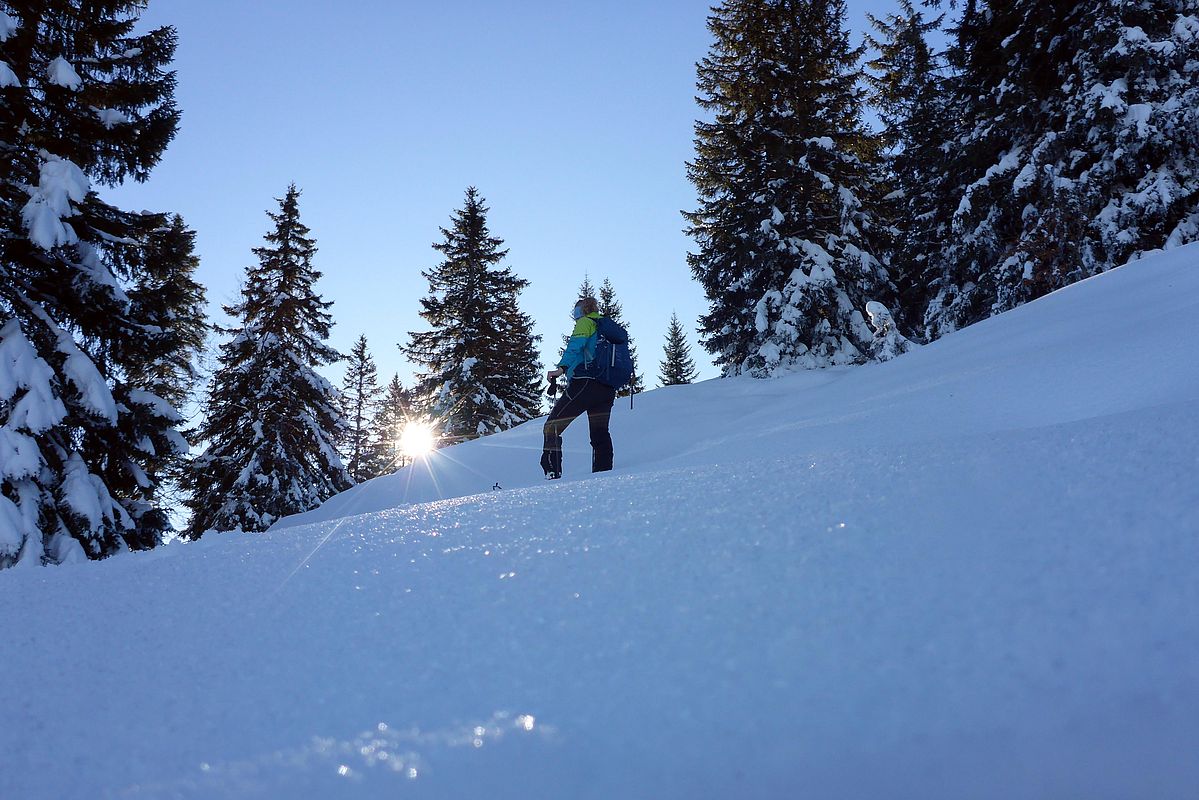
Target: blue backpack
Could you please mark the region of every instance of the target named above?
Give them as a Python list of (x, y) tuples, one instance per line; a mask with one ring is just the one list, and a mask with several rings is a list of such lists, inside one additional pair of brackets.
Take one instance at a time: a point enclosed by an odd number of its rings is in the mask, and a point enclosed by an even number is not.
[(590, 366), (596, 380), (606, 385), (619, 390), (630, 383), (633, 373), (633, 364), (629, 348), (627, 331), (620, 325), (607, 317), (601, 317), (596, 320), (597, 335), (595, 358)]

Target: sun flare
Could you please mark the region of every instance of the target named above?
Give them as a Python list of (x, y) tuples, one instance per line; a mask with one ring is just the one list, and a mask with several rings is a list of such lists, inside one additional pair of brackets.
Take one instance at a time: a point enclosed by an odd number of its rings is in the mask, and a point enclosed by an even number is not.
[(426, 456), (436, 449), (437, 439), (433, 429), (428, 423), (412, 421), (405, 424), (400, 434), (399, 444), (402, 454), (411, 459)]

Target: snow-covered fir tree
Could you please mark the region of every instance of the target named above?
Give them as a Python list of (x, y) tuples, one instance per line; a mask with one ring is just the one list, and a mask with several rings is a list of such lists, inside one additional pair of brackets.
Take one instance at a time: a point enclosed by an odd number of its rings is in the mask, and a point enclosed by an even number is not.
[(377, 370), (373, 357), (370, 353), (365, 335), (360, 335), (345, 359), (347, 363), (341, 391), (342, 411), (346, 424), (342, 448), (349, 475), (357, 483), (376, 476), (371, 450), (371, 421), (376, 412), (377, 400), (384, 390), (378, 386)]
[(687, 172), (699, 195), (700, 208), (685, 215), (698, 249), (687, 257), (694, 276), (703, 286), (711, 308), (701, 319), (702, 341), (726, 375), (747, 371), (759, 377), (794, 367), (812, 368), (866, 361), (874, 335), (864, 316), (867, 301), (893, 305), (894, 286), (876, 253), (874, 237), (882, 234), (870, 211), (878, 188), (871, 167), (880, 145), (862, 123), (863, 92), (860, 87), (859, 50), (850, 46), (843, 0), (727, 0), (714, 8), (707, 24), (715, 41), (698, 67), (699, 103), (709, 117), (696, 123), (696, 155)]
[(600, 314), (605, 316), (624, 327), (629, 336), (628, 344), (633, 366), (633, 374), (629, 385), (618, 391), (618, 396), (625, 397), (635, 393), (640, 393), (644, 391), (644, 377), (639, 373), (636, 349), (633, 336), (628, 324), (624, 318), (622, 305), (616, 297), (615, 290), (610, 280), (605, 278), (599, 290), (598, 302)]
[(183, 421), (167, 395), (189, 377), (162, 373), (161, 365), (189, 361), (195, 342), (189, 334), (163, 327), (167, 300), (148, 304), (138, 291), (161, 280), (172, 291), (192, 292), (174, 282), (189, 280), (186, 258), (169, 265), (158, 261), (160, 216), (127, 213), (102, 200), (98, 188), (147, 178), (176, 132), (179, 114), (174, 104), (175, 78), (169, 67), (177, 42), (173, 28), (135, 32), (145, 2), (112, 0), (100, 3), (50, 2), (0, 4), (0, 260), (0, 568), (17, 563), (53, 563), (84, 556), (94, 558), (158, 544), (167, 525), (158, 482), (162, 465), (185, 454), (188, 446), (178, 429)]
[(664, 347), (664, 357), (660, 364), (659, 382), (661, 386), (688, 384), (692, 383), (698, 375), (696, 365), (690, 353), (690, 345), (687, 341), (685, 332), (676, 313), (672, 313)]
[[(128, 293), (134, 314), (145, 321), (146, 336), (127, 344), (130, 354), (127, 364), (128, 381), (140, 391), (165, 400), (173, 409), (183, 409), (195, 400), (201, 377), (196, 365), (197, 356), (205, 350), (211, 327), (207, 320), (205, 289), (193, 278), (200, 262), (194, 252), (195, 234), (178, 215), (141, 214), (140, 223), (143, 233), (137, 237), (140, 247), (121, 246), (126, 260), (136, 259), (137, 280)], [(142, 464), (155, 490), (154, 502), (143, 507), (148, 513), (158, 516), (165, 530), (168, 523), (165, 513), (155, 509), (160, 492), (166, 492), (172, 506), (178, 507), (178, 486), (187, 463), (184, 450), (174, 441), (161, 441), (153, 435), (154, 417), (170, 413), (158, 402), (153, 407), (134, 405), (130, 411), (144, 419), (137, 426), (154, 446), (144, 449)], [(194, 430), (182, 430), (184, 437), (194, 436)]]
[(926, 312), (930, 334), (941, 335), (1120, 264), (1143, 251), (1184, 244), (1199, 238), (1199, 95), (1199, 25), (1192, 0), (1045, 2), (969, 2), (959, 23), (957, 99), (966, 126), (954, 144), (956, 153), (949, 166), (954, 178), (942, 204), (953, 211), (953, 230), (932, 281), (935, 294)]
[(500, 264), (508, 254), (501, 239), (489, 233), (486, 217), (489, 210), (474, 186), (466, 190), (464, 207), (454, 213), (450, 228), (441, 228), (443, 240), (432, 246), (445, 257), (437, 267), (421, 273), (429, 282), (429, 294), (421, 300), (421, 316), (432, 328), (427, 331), (410, 333), (410, 344), (403, 350), (419, 369), (413, 393), (419, 410), (433, 419), (438, 435), (443, 442), (463, 441), (503, 430), (538, 416), (540, 404), (540, 368), (532, 320), (518, 309), (518, 296), (528, 283)]
[(279, 212), (267, 212), (275, 227), (265, 237), (266, 245), (253, 249), (259, 263), (248, 268), (239, 301), (224, 310), (237, 323), (224, 331), (233, 337), (222, 346), (206, 402), (199, 436), (209, 444), (205, 452), (194, 460), (186, 476), (193, 516), (189, 531), (194, 538), (209, 530), (263, 531), (283, 516), (307, 511), (352, 484), (335, 446), (345, 430), (337, 391), (316, 370), (342, 358), (326, 341), (332, 326), (328, 303), (313, 291), (320, 274), (312, 265), (316, 245), (299, 214), (299, 191), (293, 184), (279, 203)]
[(141, 224), (145, 232), (138, 240), (146, 243), (133, 254), (141, 258), (138, 279), (127, 294), (149, 324), (162, 331), (161, 335), (152, 340), (138, 367), (143, 385), (175, 406), (181, 408), (193, 399), (199, 377), (194, 356), (204, 350), (211, 328), (205, 313), (206, 297), (205, 288), (194, 279), (201, 260), (195, 254), (196, 233), (188, 228), (182, 217), (177, 215), (142, 215)]
[(936, 188), (942, 179), (947, 136), (952, 136), (953, 121), (949, 113), (944, 77), (944, 59), (929, 45), (928, 36), (939, 31), (943, 15), (928, 21), (910, 0), (899, 0), (899, 10), (882, 18), (866, 15), (875, 33), (867, 37), (876, 57), (867, 64), (872, 103), (883, 126), (881, 134), (886, 156), (881, 164), (888, 193), (879, 203), (880, 214), (890, 223), (887, 259), (896, 288), (897, 302), (894, 313), (910, 331), (920, 329), (928, 299), (926, 288), (931, 257), (940, 252), (948, 231), (948, 215), (938, 215)]
[(391, 380), (384, 389), (371, 422), (371, 431), (369, 441), (370, 473), (375, 476), (387, 474), (406, 464), (406, 458), (400, 449), (400, 442), (404, 428), (413, 419), (408, 392), (403, 386), (398, 375), (393, 375)]

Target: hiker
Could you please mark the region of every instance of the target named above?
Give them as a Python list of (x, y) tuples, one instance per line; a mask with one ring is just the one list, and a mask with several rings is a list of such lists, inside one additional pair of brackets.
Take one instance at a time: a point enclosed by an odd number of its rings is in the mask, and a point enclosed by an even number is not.
[(552, 382), (564, 375), (568, 378), (568, 383), (552, 409), (544, 425), (544, 448), (540, 463), (548, 479), (560, 479), (562, 472), (562, 434), (572, 420), (587, 412), (592, 450), (592, 472), (611, 471), (613, 464), (613, 445), (609, 430), (609, 421), (617, 390), (596, 379), (590, 368), (595, 358), (597, 337), (597, 322), (601, 317), (596, 299), (592, 297), (580, 297), (572, 311), (575, 327), (557, 368), (547, 373), (547, 379)]

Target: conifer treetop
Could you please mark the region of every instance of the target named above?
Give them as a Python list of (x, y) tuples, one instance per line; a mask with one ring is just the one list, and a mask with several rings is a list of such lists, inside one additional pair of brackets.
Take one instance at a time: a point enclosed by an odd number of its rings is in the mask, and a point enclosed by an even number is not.
[(699, 375), (694, 361), (690, 355), (690, 346), (686, 339), (686, 335), (676, 313), (672, 312), (664, 349), (664, 358), (660, 365), (660, 373), (659, 382), (661, 386), (689, 384)]
[(419, 368), (415, 393), (418, 409), (436, 419), (443, 441), (463, 440), (504, 429), (534, 417), (540, 402), (538, 362), (531, 319), (520, 311), (516, 299), (528, 283), (500, 264), (508, 254), (501, 239), (490, 234), (486, 218), (489, 209), (475, 187), (467, 187), (464, 206), (453, 213), (450, 226), (441, 228), (442, 240), (432, 246), (443, 256), (439, 266), (421, 273), (429, 281), (429, 293), (420, 300), (422, 317), (432, 329), (410, 334), (410, 343), (402, 349)]
[(319, 298), (313, 285), (321, 274), (311, 266), (316, 244), (298, 215), (299, 190), (293, 185), (279, 201), (279, 212), (267, 212), (273, 226), (265, 237), (266, 245), (253, 249), (259, 264), (248, 268), (240, 299), (225, 310), (239, 323), (225, 331), (232, 338), (223, 344), (205, 406), (205, 419), (199, 435), (209, 443), (207, 450), (194, 461), (187, 478), (193, 515), (188, 534), (196, 538), (208, 530), (263, 531), (283, 516), (307, 511), (352, 484), (336, 448), (347, 430), (338, 391), (316, 371), (318, 367), (340, 360), (341, 355), (324, 341), (331, 328), (330, 303)]

